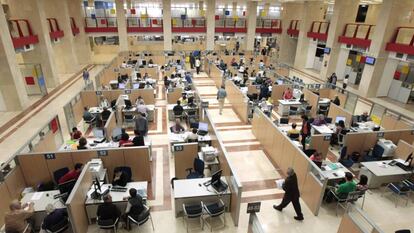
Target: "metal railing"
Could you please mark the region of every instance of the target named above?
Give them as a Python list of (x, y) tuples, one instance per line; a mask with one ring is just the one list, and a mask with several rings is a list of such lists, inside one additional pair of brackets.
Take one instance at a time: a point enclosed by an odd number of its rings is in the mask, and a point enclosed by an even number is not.
[(230, 28), (246, 28), (246, 19), (244, 18), (221, 18), (215, 20), (215, 27)]
[(85, 17), (85, 26), (88, 28), (116, 28), (117, 26), (117, 18), (115, 17)]
[(262, 28), (277, 29), (281, 29), (281, 20), (279, 19), (266, 19), (258, 18), (256, 21), (256, 28)]
[(176, 17), (171, 19), (172, 21), (172, 27), (180, 27), (193, 28), (202, 27), (206, 27), (206, 21), (204, 17), (198, 17), (182, 19), (178, 17)]
[(127, 27), (134, 28), (132, 27), (141, 28), (162, 28), (163, 26), (163, 19), (159, 17), (148, 17), (144, 18), (140, 17), (128, 17), (127, 20)]
[(345, 37), (351, 38), (355, 38), (367, 40), (370, 40), (373, 34), (373, 33), (375, 26), (375, 25), (366, 24), (362, 24), (350, 23), (345, 25), (344, 31), (342, 36)]

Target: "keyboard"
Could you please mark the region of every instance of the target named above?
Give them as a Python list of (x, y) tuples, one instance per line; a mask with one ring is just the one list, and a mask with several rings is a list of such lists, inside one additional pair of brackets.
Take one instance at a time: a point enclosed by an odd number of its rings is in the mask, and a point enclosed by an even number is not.
[(397, 162), (395, 165), (399, 167), (405, 171), (409, 171), (413, 170), (413, 168), (409, 166), (404, 165), (403, 163)]
[(112, 187), (111, 190), (111, 192), (126, 192), (127, 190), (127, 188), (121, 187)]

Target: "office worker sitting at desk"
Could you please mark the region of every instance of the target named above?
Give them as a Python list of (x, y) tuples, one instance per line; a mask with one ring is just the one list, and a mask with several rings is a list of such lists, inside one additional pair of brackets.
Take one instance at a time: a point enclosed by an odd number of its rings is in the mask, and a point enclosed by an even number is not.
[(293, 93), (291, 89), (291, 88), (288, 87), (284, 92), (283, 95), (283, 99), (285, 100), (289, 100), (293, 99)]
[(181, 133), (185, 131), (184, 127), (181, 124), (180, 119), (176, 119), (175, 122), (175, 124), (174, 125), (170, 127), (171, 132), (174, 133)]
[(184, 111), (183, 106), (182, 108), (181, 103), (178, 99), (177, 103), (178, 104), (174, 106), (173, 109), (173, 110), (175, 117), (182, 116), (182, 115)]
[(81, 137), (79, 140), (79, 143), (77, 147), (78, 150), (83, 150), (88, 149), (87, 147), (87, 143), (88, 143), (85, 137)]
[(80, 163), (76, 163), (73, 170), (72, 170), (68, 172), (59, 179), (58, 182), (60, 184), (64, 183), (68, 181), (78, 179), (82, 171), (82, 166), (84, 165)]
[(183, 94), (180, 98), (179, 100), (182, 105), (184, 106), (188, 104), (188, 100), (186, 94)]
[(320, 152), (315, 151), (310, 157), (310, 161), (311, 160), (316, 163), (321, 163), (323, 162), (322, 153)]
[(364, 122), (371, 121), (371, 119), (367, 111), (364, 111), (362, 115), (360, 117), (360, 121)]
[[(33, 202), (29, 203), (26, 203), (22, 205), (19, 200), (13, 200), (9, 206), (10, 212), (6, 213), (5, 218), (4, 216), (5, 228), (6, 232), (10, 232), (27, 233), (32, 232), (30, 224), (26, 230), (26, 228), (28, 224), (28, 219), (33, 216), (34, 212), (34, 204)], [(29, 208), (26, 210), (27, 206)]]
[(77, 127), (74, 127), (73, 126), (72, 131), (70, 134), (71, 140), (76, 140), (80, 138), (81, 138), (82, 134), (81, 131), (78, 130)]
[(190, 134), (189, 133), (186, 139), (187, 142), (194, 142), (198, 141), (198, 136), (197, 131), (199, 131), (195, 128), (193, 128)]
[(323, 114), (319, 114), (321, 115), (318, 115), (314, 121), (313, 120), (312, 125), (319, 126), (324, 125), (326, 124), (325, 117)]
[(299, 137), (300, 131), (297, 129), (295, 128), (297, 127), (296, 123), (292, 123), (291, 127), (292, 127), (289, 131), (288, 129), (287, 135), (292, 139), (298, 139)]
[(48, 204), (46, 207), (46, 211), (47, 215), (44, 219), (41, 228), (46, 231), (47, 230), (51, 232), (54, 232), (65, 225), (66, 224), (68, 224), (68, 219), (67, 221), (68, 214), (66, 210), (67, 209), (56, 209), (53, 204)]
[[(356, 185), (354, 181), (353, 180), (353, 174), (349, 172), (346, 172), (345, 175), (345, 182), (341, 184), (334, 190), (331, 190), (340, 198), (346, 198), (349, 193), (355, 191), (356, 189)], [(329, 203), (331, 200), (332, 202), (333, 197), (330, 192), (325, 200)]]
[[(142, 212), (144, 210), (144, 206), (142, 197), (138, 194), (136, 189), (135, 188), (131, 188), (129, 191), (129, 197), (123, 198), (126, 200), (128, 200), (127, 206), (125, 211), (124, 220), (124, 221), (128, 223), (127, 219), (129, 215), (130, 216), (135, 219), (138, 219), (138, 217)], [(131, 226), (127, 224), (126, 228), (129, 230), (131, 229)]]
[(126, 147), (129, 146), (144, 146), (145, 144), (144, 138), (143, 137), (138, 130), (134, 130), (134, 134), (135, 136), (132, 141), (124, 143), (123, 144), (122, 146)]
[(114, 170), (114, 175), (112, 183), (113, 186), (118, 186), (125, 187), (128, 181), (128, 178), (126, 173), (122, 171), (123, 170), (119, 167)]
[(106, 225), (110, 225), (114, 224), (117, 219), (121, 216), (121, 213), (117, 206), (112, 203), (112, 198), (110, 194), (106, 194), (108, 195), (103, 196), (103, 199), (104, 203), (98, 206), (97, 213), (98, 220), (98, 224), (101, 225), (105, 226)]
[(129, 140), (129, 135), (125, 132), (121, 134), (121, 139), (119, 141), (119, 147), (123, 147), (125, 145), (123, 144), (128, 144), (132, 142)]
[(94, 119), (94, 116), (89, 112), (89, 108), (88, 107), (84, 107), (83, 118), (84, 121), (90, 121)]

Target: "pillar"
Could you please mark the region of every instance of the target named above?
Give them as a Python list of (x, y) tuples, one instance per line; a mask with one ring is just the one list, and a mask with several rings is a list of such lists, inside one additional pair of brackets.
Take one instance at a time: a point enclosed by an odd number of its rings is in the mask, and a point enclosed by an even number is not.
[(69, 12), (70, 17), (73, 17), (76, 23), (76, 24), (80, 31), (81, 32), (74, 37), (75, 51), (79, 64), (89, 64), (91, 61), (91, 48), (89, 38), (84, 29), (85, 25), (84, 23), (85, 13), (83, 9), (83, 0), (65, 0), (68, 2)]
[(28, 103), (28, 99), (25, 87), (22, 76), (17, 63), (14, 49), (10, 35), (9, 30), (8, 24), (3, 10), (1, 8), (0, 13), (0, 111), (17, 111), (27, 107)]
[(286, 32), (289, 27), (292, 20), (297, 20), (301, 19), (303, 12), (297, 9), (303, 9), (303, 3), (294, 2), (282, 3), (281, 19), (283, 32), (280, 36), (280, 41), (279, 45), (280, 49), (279, 54), (279, 62), (284, 63), (291, 65), (294, 63), (297, 46), (297, 40), (290, 37)]
[(215, 26), (215, 7), (216, 1), (214, 0), (207, 0), (206, 20), (207, 21), (206, 38), (206, 50), (210, 51), (214, 50), (214, 46)]
[(46, 13), (48, 17), (56, 18), (59, 24), (60, 30), (64, 31), (64, 37), (60, 38), (60, 42), (54, 45), (53, 46), (55, 56), (54, 58), (58, 67), (58, 73), (76, 73), (79, 69), (79, 65), (78, 60), (75, 49), (76, 45), (74, 41), (74, 37), (72, 32), (68, 4), (68, 0), (62, 0), (58, 1), (52, 0), (47, 0), (47, 6)]
[[(322, 21), (324, 12), (323, 6), (323, 2), (313, 2), (307, 1), (300, 5), (302, 6), (297, 10), (302, 12), (302, 16), (300, 19), (300, 27), (299, 32), (296, 52), (294, 66), (295, 68), (300, 69), (309, 68), (305, 65), (310, 57), (312, 60), (312, 67), (313, 65), (313, 60), (315, 56), (316, 48), (315, 46), (310, 46), (310, 43), (312, 43), (312, 39), (307, 37), (307, 33), (310, 29), (313, 21)], [(313, 51), (308, 51), (310, 49)]]
[(163, 25), (164, 45), (164, 50), (167, 51), (171, 51), (173, 50), (172, 45), (172, 32), (171, 5), (171, 0), (163, 0), (163, 5), (162, 3), (163, 11)]
[(254, 49), (254, 44), (256, 32), (257, 9), (257, 2), (255, 1), (248, 1), (247, 4), (247, 30), (245, 44), (245, 50), (248, 51), (253, 51)]
[(237, 16), (237, 3), (235, 0), (232, 4), (232, 15), (233, 17)]
[[(341, 45), (338, 41), (338, 37), (342, 34), (346, 24), (355, 22), (355, 20), (359, 3), (359, 0), (348, 0), (346, 1), (335, 1), (334, 10), (330, 23), (326, 45), (326, 47), (331, 48), (331, 53), (324, 56), (320, 73), (320, 79), (325, 80), (337, 69), (337, 65), (345, 67), (346, 63), (338, 64), (339, 58), (342, 62), (344, 55), (347, 51), (341, 51)], [(344, 79), (340, 74), (337, 78)]]
[[(385, 50), (386, 44), (391, 41), (397, 28), (401, 26), (410, 26), (410, 24), (406, 18), (414, 8), (414, 2), (411, 0), (384, 0), (381, 6), (378, 19), (373, 33), (372, 40), (368, 55), (376, 58), (376, 61), (374, 65), (365, 65), (364, 68), (361, 79), (361, 85), (359, 85), (359, 90), (360, 94), (366, 97), (375, 97), (379, 94), (383, 96), (386, 92), (387, 94), (393, 78), (394, 73), (399, 63), (388, 58), (389, 52)], [(380, 88), (379, 89), (380, 85), (384, 87)]]
[(204, 1), (199, 1), (198, 6), (198, 7), (200, 11), (203, 10), (204, 10)]
[(133, 0), (126, 0), (126, 5), (127, 9), (131, 9), (132, 7), (132, 2), (131, 1)]
[(32, 1), (34, 0), (16, 0), (9, 3), (11, 16), (13, 18), (28, 19), (32, 27), (33, 33), (37, 35), (39, 39), (39, 43), (35, 45), (34, 50), (22, 53), (22, 62), (24, 63), (41, 64), (42, 70), (47, 88), (53, 88), (60, 84), (60, 82), (56, 65), (54, 51), (49, 33), (49, 27), (46, 18), (45, 9), (47, 7), (44, 0)]
[(125, 15), (124, 0), (115, 0), (116, 8), (117, 25), (118, 29), (119, 45), (119, 52), (123, 52), (128, 51), (128, 41), (127, 28), (127, 24)]

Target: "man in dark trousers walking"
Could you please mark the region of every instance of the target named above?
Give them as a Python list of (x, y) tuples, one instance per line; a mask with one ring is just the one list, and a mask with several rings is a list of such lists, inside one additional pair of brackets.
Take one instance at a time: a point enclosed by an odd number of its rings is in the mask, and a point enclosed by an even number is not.
[(299, 221), (300, 221), (304, 220), (299, 200), (300, 195), (298, 187), (297, 178), (297, 177), (293, 169), (294, 168), (288, 168), (287, 173), (288, 176), (285, 181), (282, 187), (285, 192), (282, 202), (278, 205), (273, 205), (273, 208), (279, 211), (282, 211), (291, 201), (292, 203), (294, 208), (297, 216), (293, 218)]

